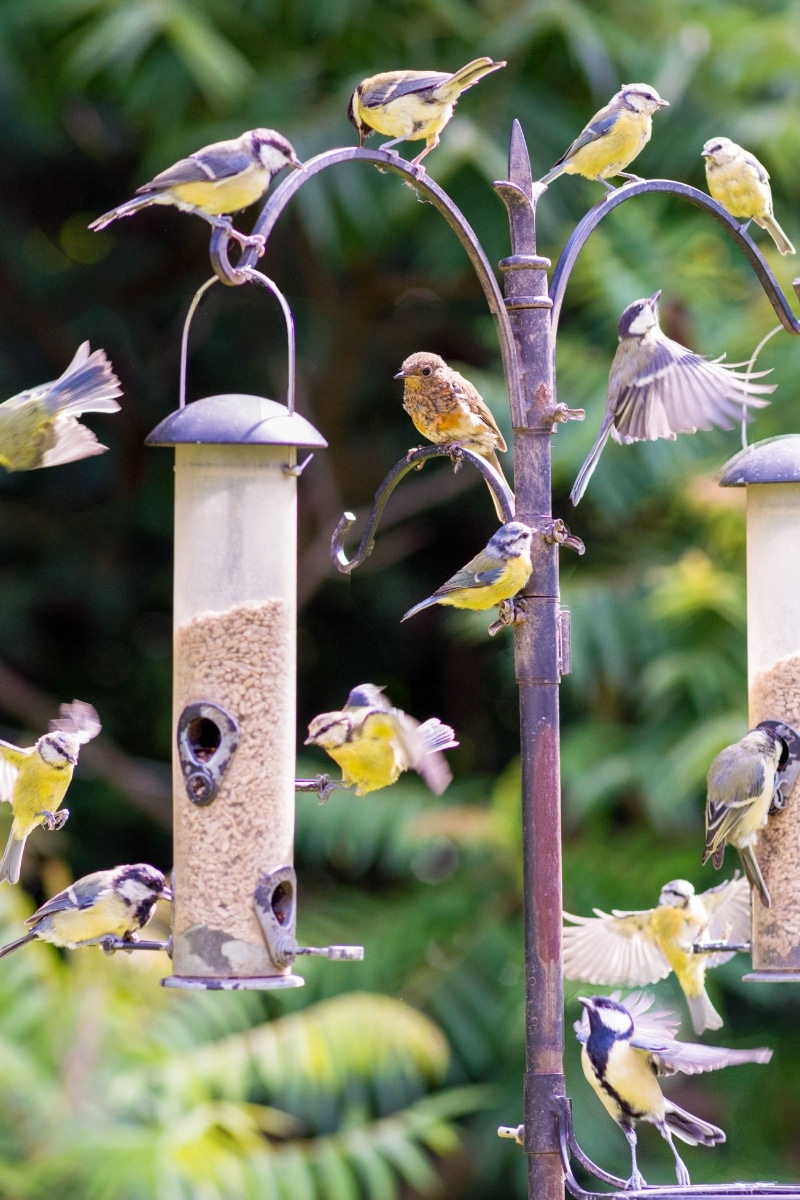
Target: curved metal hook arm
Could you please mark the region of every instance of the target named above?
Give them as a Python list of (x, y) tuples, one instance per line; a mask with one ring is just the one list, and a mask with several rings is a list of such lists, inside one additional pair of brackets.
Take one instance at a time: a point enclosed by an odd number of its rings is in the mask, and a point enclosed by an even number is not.
[[(350, 147), (326, 151), (308, 160), (301, 170), (292, 171), (268, 197), (250, 235), (268, 240), (280, 215), (302, 186), (319, 173), (342, 162), (359, 161), (382, 167), (406, 179), (443, 216), (462, 244), (478, 277), (490, 310), (498, 322), (501, 350), (507, 384), (514, 409), (519, 373), (516, 369), (516, 351), (510, 324), (501, 291), (490, 263), (474, 231), (464, 215), (445, 192), (423, 171), (422, 175), (408, 162), (389, 152)], [(213, 268), (222, 282), (235, 287), (245, 281), (247, 269), (254, 266), (258, 258), (258, 250), (247, 247), (234, 267), (228, 259), (229, 236), (222, 228), (214, 230), (211, 238), (210, 252)]]
[[(665, 179), (634, 181), (616, 189), (591, 209), (575, 229), (565, 245), (553, 274), (550, 289), (552, 307), (551, 341), (554, 346), (565, 289), (579, 252), (590, 235), (602, 219), (615, 208), (633, 197), (650, 192), (668, 193), (679, 196), (708, 211), (731, 235), (750, 262), (781, 323), (788, 332), (800, 335), (800, 323), (793, 313), (784, 294), (766, 261), (757, 246), (729, 213), (706, 193), (689, 185)], [(800, 279), (792, 283), (796, 293), (800, 296)]]
[(337, 524), (331, 539), (331, 558), (340, 573), (348, 574), (363, 562), (374, 549), (374, 534), (386, 505), (397, 484), (412, 470), (420, 468), (429, 458), (449, 456), (458, 464), (465, 459), (483, 475), (502, 508), (505, 522), (511, 521), (514, 517), (514, 497), (504, 480), (484, 458), (464, 447), (448, 446), (423, 447), (412, 450), (391, 469), (379, 487), (357, 551), (352, 559), (348, 559), (344, 550), (344, 541), (356, 518), (352, 513), (346, 512)]

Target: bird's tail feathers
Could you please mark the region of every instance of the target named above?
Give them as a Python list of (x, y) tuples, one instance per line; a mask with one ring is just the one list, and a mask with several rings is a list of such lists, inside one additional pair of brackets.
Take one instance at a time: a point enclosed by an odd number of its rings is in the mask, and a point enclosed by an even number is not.
[(68, 415), (78, 415), (84, 412), (115, 412), (121, 409), (115, 398), (122, 394), (119, 382), (103, 349), (90, 352), (89, 342), (85, 341), (79, 347), (70, 364), (59, 378), (51, 385), (47, 399), (48, 405), (53, 413)]
[[(606, 415), (602, 423), (596, 439), (574, 483), (570, 496), (573, 506), (577, 506), (583, 495), (590, 479), (597, 465), (601, 453), (610, 434), (613, 422), (613, 416)], [(540, 182), (545, 182), (546, 177)]]
[(411, 608), (405, 613), (401, 619), (401, 623), (421, 611), (436, 604), (439, 598), (436, 596), (432, 595)]
[(505, 61), (494, 62), (490, 57), (482, 57), (472, 61), (453, 74), (447, 85), (448, 92), (452, 89), (458, 94), (468, 89), (478, 82), (485, 76), (507, 65)]
[(18, 838), (12, 830), (9, 836), (0, 864), (0, 882), (7, 881), (13, 885), (19, 882), (22, 858), (27, 837)]
[(706, 1029), (714, 1030), (722, 1027), (723, 1021), (711, 1002), (704, 989), (698, 997), (687, 997), (687, 1001), (690, 1012), (694, 1030), (698, 1035), (703, 1033)]
[(771, 899), (769, 891), (765, 882), (755, 855), (751, 847), (747, 846), (742, 848), (737, 848), (745, 874), (752, 888), (758, 892), (762, 903), (767, 908), (771, 907)]
[(35, 939), (37, 935), (32, 929), (26, 935), (0, 948), (0, 958), (7, 956), (19, 948)]
[(769, 214), (760, 219), (756, 219), (758, 224), (764, 228), (769, 232), (779, 251), (782, 255), (795, 254), (796, 252), (794, 247), (772, 214)]
[(92, 221), (87, 228), (93, 231), (100, 231), (117, 219), (130, 216), (141, 209), (155, 203), (154, 192), (148, 192), (134, 197)]
[(692, 1145), (714, 1146), (725, 1142), (726, 1136), (723, 1130), (693, 1115), (682, 1109), (671, 1101), (665, 1098), (665, 1123), (672, 1133), (686, 1143)]

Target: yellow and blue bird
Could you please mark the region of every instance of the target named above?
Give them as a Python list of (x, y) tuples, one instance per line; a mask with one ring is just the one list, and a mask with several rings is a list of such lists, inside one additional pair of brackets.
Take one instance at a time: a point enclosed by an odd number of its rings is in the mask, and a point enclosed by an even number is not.
[(486, 56), (472, 61), (454, 73), (419, 70), (400, 70), (380, 73), (360, 81), (350, 98), (347, 116), (359, 134), (359, 143), (362, 148), (372, 131), (388, 136), (391, 140), (381, 145), (380, 150), (386, 150), (405, 140), (426, 140), (426, 146), (411, 164), (418, 168), (423, 158), (439, 144), (440, 134), (450, 120), (460, 95), (480, 81), (485, 76), (506, 66), (505, 61), (495, 62)]
[(83, 945), (96, 943), (106, 937), (116, 937), (135, 942), (135, 934), (152, 918), (159, 900), (172, 900), (172, 894), (161, 871), (147, 864), (139, 863), (96, 872), (83, 877), (47, 901), (25, 923), (32, 927), (24, 936), (0, 948), (0, 958), (37, 939), (59, 947), (73, 949)]
[(50, 722), (48, 731), (31, 747), (25, 749), (0, 740), (0, 800), (11, 804), (13, 816), (12, 826), (0, 866), (0, 880), (14, 884), (19, 881), (22, 858), (27, 837), (40, 824), (50, 831), (62, 828), (69, 816), (69, 809), (59, 809), (71, 781), (81, 746), (100, 733), (101, 725), (97, 712), (91, 704), (76, 700), (60, 706), (60, 717)]
[(714, 137), (705, 142), (701, 153), (705, 160), (706, 177), (711, 196), (737, 219), (752, 220), (767, 230), (782, 255), (795, 254), (795, 248), (774, 217), (771, 189), (767, 170), (754, 155), (726, 137)]
[(758, 892), (762, 905), (771, 907), (771, 897), (755, 853), (759, 832), (766, 825), (774, 794), (777, 772), (788, 755), (788, 747), (782, 738), (770, 727), (751, 730), (739, 741), (723, 749), (711, 763), (707, 777), (706, 840), (702, 861), (703, 865), (710, 856), (716, 869), (722, 868), (726, 844), (736, 848), (750, 886)]
[(352, 788), (359, 797), (393, 784), (403, 772), (412, 769), (419, 773), (434, 794), (442, 795), (453, 777), (441, 751), (458, 746), (453, 729), (434, 716), (421, 724), (403, 711), (391, 705), (380, 687), (367, 683), (352, 689), (343, 710), (319, 714), (310, 723), (305, 744), (319, 745), (342, 769), (343, 788)]
[(303, 168), (290, 141), (273, 129), (257, 128), (245, 132), (238, 137), (211, 144), (189, 155), (158, 174), (152, 181), (139, 187), (134, 197), (92, 221), (88, 228), (98, 232), (112, 222), (152, 205), (171, 205), (184, 212), (196, 214), (216, 227), (223, 227), (243, 245), (253, 244), (251, 239), (232, 228), (229, 215), (249, 207), (267, 191), (274, 176), (285, 167)]
[(615, 190), (606, 180), (618, 175), (631, 180), (639, 177), (627, 174), (625, 169), (634, 160), (650, 139), (652, 131), (652, 115), (660, 108), (668, 106), (669, 102), (661, 98), (655, 88), (645, 83), (624, 84), (606, 106), (597, 112), (564, 154), (539, 182), (545, 186), (562, 174), (577, 174), (601, 183), (610, 190)]
[(23, 391), (0, 404), (0, 464), (9, 472), (61, 465), (103, 453), (107, 448), (98, 441), (93, 432), (79, 422), (78, 418), (85, 412), (118, 412), (120, 407), (115, 398), (122, 394), (119, 384), (103, 349), (91, 352), (88, 341), (81, 344), (69, 365), (58, 379)]
[(582, 1017), (574, 1026), (578, 1040), (582, 1043), (581, 1061), (585, 1076), (605, 1109), (623, 1131), (631, 1150), (632, 1172), (625, 1189), (638, 1190), (646, 1185), (637, 1164), (636, 1121), (651, 1122), (672, 1149), (678, 1183), (682, 1188), (690, 1185), (689, 1173), (674, 1144), (673, 1135), (690, 1145), (714, 1146), (726, 1141), (724, 1131), (684, 1110), (663, 1095), (658, 1078), (678, 1072), (693, 1074), (748, 1063), (768, 1063), (773, 1053), (769, 1048), (742, 1050), (675, 1041), (678, 1022), (670, 1012), (651, 1011), (653, 996), (636, 992), (620, 1002), (619, 995), (578, 997), (585, 1010)]
[(431, 605), (438, 604), (473, 610), (485, 610), (511, 599), (523, 588), (531, 574), (532, 566), (530, 550), (532, 533), (528, 526), (517, 520), (503, 524), (493, 535), (483, 550), (425, 599), (408, 610), (400, 620), (404, 621)]
[(705, 988), (706, 971), (730, 960), (736, 951), (718, 951), (711, 954), (693, 953), (694, 944), (727, 942), (731, 944), (750, 943), (750, 886), (745, 878), (735, 878), (699, 894), (690, 882), (679, 878), (663, 885), (655, 909), (605, 912), (595, 908), (593, 918), (563, 913), (567, 923), (562, 932), (564, 977), (599, 985), (635, 987), (655, 983), (673, 971), (688, 1003), (695, 1033), (722, 1027), (723, 1021), (711, 1003)]

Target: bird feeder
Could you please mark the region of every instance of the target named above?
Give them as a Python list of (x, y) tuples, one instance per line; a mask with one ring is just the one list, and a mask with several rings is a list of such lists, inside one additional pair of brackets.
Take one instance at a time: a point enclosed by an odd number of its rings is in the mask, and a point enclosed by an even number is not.
[(749, 722), (751, 728), (763, 723), (774, 725), (787, 744), (787, 754), (780, 764), (775, 798), (767, 826), (759, 833), (756, 854), (773, 902), (768, 909), (753, 899), (752, 944), (753, 973), (745, 977), (750, 981), (800, 981), (800, 786), (795, 786), (800, 760), (800, 651), (800, 434), (770, 438), (743, 450), (727, 463), (719, 485), (747, 487), (747, 611)]

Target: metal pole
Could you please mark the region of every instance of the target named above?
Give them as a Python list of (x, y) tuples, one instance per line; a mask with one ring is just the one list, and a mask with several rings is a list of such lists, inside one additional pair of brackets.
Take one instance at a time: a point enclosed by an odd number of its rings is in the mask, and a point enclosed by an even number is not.
[[(563, 985), (561, 967), (561, 929), (562, 917), (559, 737), (559, 547), (539, 534), (532, 543), (533, 574), (524, 594), (528, 618), (515, 626), (516, 673), (520, 694), (525, 929), (526, 1051), (524, 1146), (529, 1162), (528, 1179), (530, 1200), (561, 1200), (564, 1194), (564, 1172), (560, 1153), (556, 1098), (565, 1096), (563, 1068)], [(521, 402), (513, 412), (516, 518), (537, 529), (551, 518), (551, 438), (555, 414), (550, 301), (546, 274), (550, 261), (536, 255), (534, 198), (529, 159), (520, 127), (515, 123), (511, 141), (508, 183), (494, 184), (509, 210), (512, 255), (499, 264), (505, 276), (505, 303), (510, 317), (522, 383)]]

